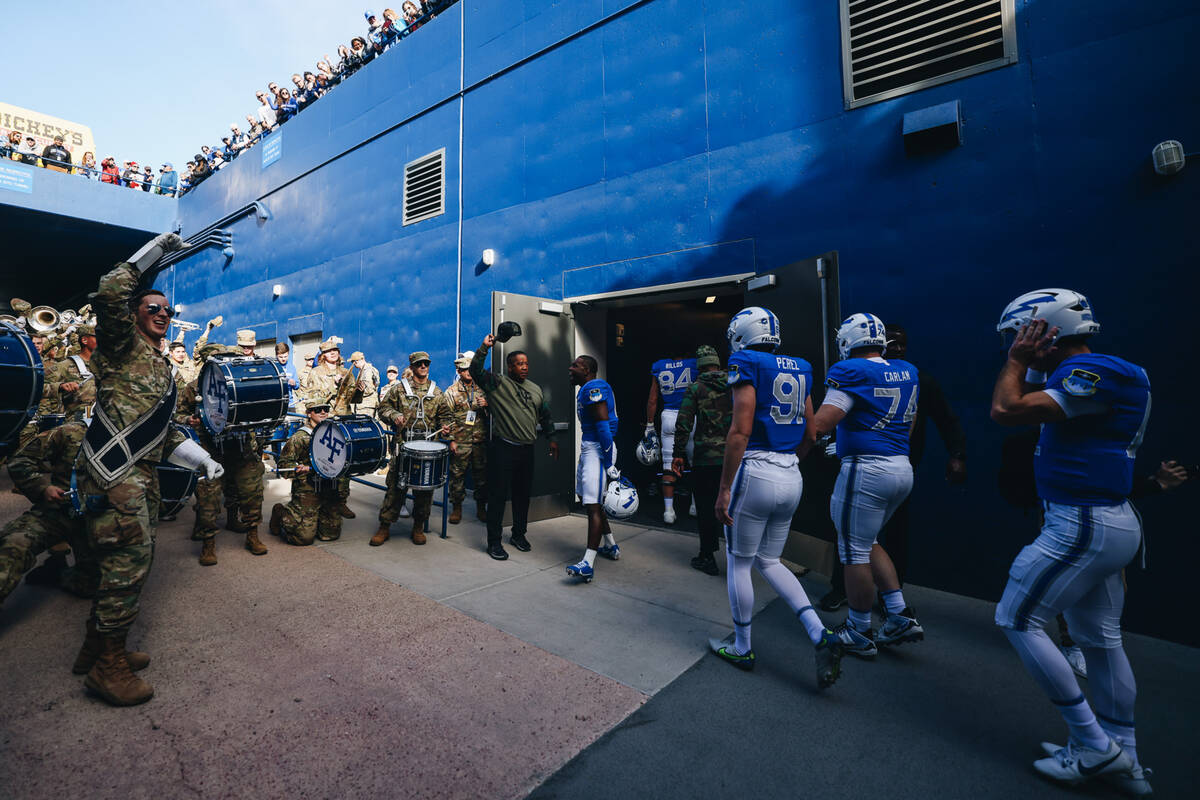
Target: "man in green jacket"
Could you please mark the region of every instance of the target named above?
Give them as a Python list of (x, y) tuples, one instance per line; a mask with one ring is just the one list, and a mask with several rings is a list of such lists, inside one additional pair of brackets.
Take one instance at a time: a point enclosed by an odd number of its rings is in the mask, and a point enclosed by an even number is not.
[(491, 424), (487, 458), (488, 501), (487, 506), (487, 552), (493, 559), (504, 560), (509, 557), (502, 545), (502, 524), (506, 503), (511, 493), (513, 524), (511, 534), (511, 544), (523, 553), (532, 548), (526, 537), (530, 495), (532, 488), (534, 447), (539, 423), (543, 434), (549, 441), (549, 454), (557, 460), (558, 446), (554, 439), (554, 428), (548, 403), (540, 387), (528, 379), (529, 363), (527, 355), (519, 350), (506, 354), (506, 375), (497, 375), (484, 369), (487, 355), (496, 340), (490, 333), (475, 353), (469, 368), (470, 375), (486, 394)]

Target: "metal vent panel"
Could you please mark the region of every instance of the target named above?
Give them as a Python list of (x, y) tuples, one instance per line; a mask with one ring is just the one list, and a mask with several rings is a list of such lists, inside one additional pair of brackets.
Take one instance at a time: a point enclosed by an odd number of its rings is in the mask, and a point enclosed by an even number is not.
[(1013, 63), (1017, 60), (1013, 0), (841, 0), (843, 75), (846, 108), (853, 108)]
[(445, 148), (407, 163), (404, 168), (404, 175), (402, 224), (407, 226), (445, 213)]

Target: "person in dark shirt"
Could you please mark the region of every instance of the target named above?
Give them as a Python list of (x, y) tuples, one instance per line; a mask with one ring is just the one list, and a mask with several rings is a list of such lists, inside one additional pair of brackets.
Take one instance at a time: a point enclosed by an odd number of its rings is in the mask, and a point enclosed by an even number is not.
[(52, 144), (46, 146), (42, 152), (43, 167), (61, 172), (70, 172), (72, 163), (71, 153), (64, 146), (64, 136), (55, 134)]
[[(933, 376), (923, 370), (918, 372), (918, 406), (910, 440), (910, 460), (915, 470), (923, 459), (927, 423), (931, 417), (947, 450), (946, 480), (955, 485), (966, 481), (966, 438), (961, 423), (953, 411), (940, 385)], [(905, 581), (907, 568), (910, 496), (899, 506), (881, 532), (880, 539), (886, 543), (902, 585)], [(835, 611), (846, 602), (843, 568), (840, 562), (835, 562), (830, 591), (819, 602), (820, 608), (827, 611)], [(900, 325), (886, 325), (887, 347), (884, 358), (905, 359), (907, 350), (907, 333)]]

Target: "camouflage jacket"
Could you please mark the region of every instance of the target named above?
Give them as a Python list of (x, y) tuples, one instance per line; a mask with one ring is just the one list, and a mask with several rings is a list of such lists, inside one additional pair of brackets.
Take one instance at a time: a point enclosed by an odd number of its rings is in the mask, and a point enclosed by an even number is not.
[(372, 415), (379, 404), (380, 375), (377, 369), (367, 361), (359, 374), (360, 393), (356, 393), (356, 397), (361, 395), (361, 401), (355, 403), (354, 409), (355, 413)]
[(37, 506), (47, 505), (43, 496), (44, 490), (52, 485), (65, 490), (70, 489), (70, 478), (78, 451), (88, 427), (81, 422), (69, 422), (50, 430), (40, 433), (14, 456), (10, 458), (8, 465), (9, 473), (17, 490)]
[[(468, 388), (460, 378), (450, 385), (444, 393), (444, 402), (453, 421), (451, 427), (451, 437), (455, 442), (464, 443), (484, 442), (487, 438), (487, 420), (486, 393), (473, 382)], [(467, 423), (468, 411), (475, 411), (474, 423)]]
[[(305, 399), (323, 400), (333, 403), (336, 394), (340, 383), (351, 371), (342, 365), (332, 365), (323, 360), (318, 366), (310, 370), (301, 380), (300, 392)], [(351, 412), (350, 404), (355, 393), (347, 392), (348, 398), (344, 396), (342, 401), (331, 408), (331, 415), (345, 415)]]
[[(58, 386), (64, 413), (70, 416), (77, 411), (88, 409), (95, 401), (97, 393), (97, 386), (94, 374), (85, 380), (73, 358), (69, 357), (58, 363), (55, 379)], [(62, 384), (73, 382), (81, 385), (73, 392), (64, 392), (61, 388)], [(84, 361), (88, 371), (92, 371), (90, 362)]]
[(55, 360), (43, 360), (43, 390), (37, 409), (37, 415), (64, 413), (59, 391), (59, 370), (62, 362)]
[(443, 398), (443, 394), (433, 381), (421, 385), (409, 381), (408, 387), (403, 380), (400, 384), (390, 389), (380, 402), (377, 411), (377, 418), (396, 429), (409, 430), (423, 430), (426, 426), (431, 432), (454, 421)]
[[(100, 279), (98, 290), (90, 299), (97, 317), (96, 336), (99, 348), (89, 363), (97, 382), (97, 405), (120, 430), (126, 428), (155, 407), (159, 400), (167, 391), (173, 379), (165, 356), (139, 332), (131, 305), (132, 296), (138, 291), (141, 276), (135, 266), (122, 262)], [(152, 466), (158, 464), (182, 442), (183, 435), (169, 427), (161, 443), (147, 452), (139, 463)]]
[(290, 470), (299, 465), (310, 467), (310, 472), (303, 475), (297, 475), (291, 472), (292, 488), (293, 493), (304, 493), (311, 494), (317, 492), (314, 485), (310, 449), (312, 432), (306, 424), (288, 439), (281, 452), (278, 464), (279, 471)]
[(700, 373), (696, 382), (689, 386), (683, 398), (676, 422), (674, 449), (675, 454), (684, 454), (691, 431), (695, 428), (693, 466), (708, 466), (721, 465), (724, 457), (725, 442), (732, 420), (733, 403), (732, 392), (728, 386), (726, 373), (723, 369)]

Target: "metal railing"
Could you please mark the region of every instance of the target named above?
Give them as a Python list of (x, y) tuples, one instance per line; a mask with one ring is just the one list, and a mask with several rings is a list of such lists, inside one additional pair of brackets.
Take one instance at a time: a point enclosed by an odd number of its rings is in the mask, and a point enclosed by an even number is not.
[[(28, 153), (4, 148), (8, 152), (0, 153), (0, 159), (9, 159), (29, 166), (45, 168), (67, 174), (81, 175), (90, 180), (94, 180), (112, 185), (132, 188), (132, 184), (138, 184), (137, 189), (152, 194), (172, 196), (177, 192), (178, 186), (163, 191), (157, 179), (152, 175), (148, 182), (140, 172), (135, 179), (123, 179), (120, 173), (105, 173), (102, 168), (90, 167), (68, 161), (63, 161), (32, 153)], [(108, 182), (101, 178), (107, 174), (114, 179)], [(151, 189), (142, 189), (142, 185), (149, 185)], [(59, 166), (63, 169), (53, 169)]]

